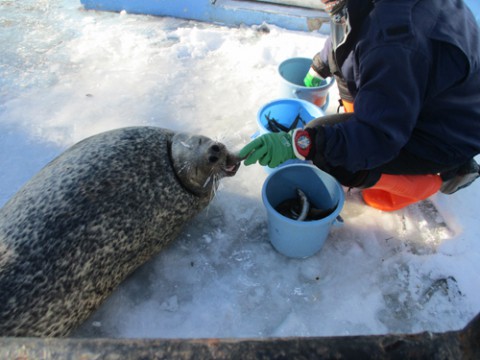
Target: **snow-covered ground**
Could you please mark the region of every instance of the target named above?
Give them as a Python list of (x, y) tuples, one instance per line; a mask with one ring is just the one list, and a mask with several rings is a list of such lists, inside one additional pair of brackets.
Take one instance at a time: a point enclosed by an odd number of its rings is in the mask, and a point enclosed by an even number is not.
[[(480, 309), (480, 181), (453, 196), (438, 195), (402, 211), (384, 213), (364, 206), (357, 191), (348, 193), (342, 215), (346, 226), (333, 230), (319, 254), (304, 260), (289, 259), (276, 252), (269, 243), (266, 225), (266, 213), (261, 200), (261, 188), (267, 175), (260, 166), (241, 167), (236, 176), (223, 181), (215, 199), (205, 211), (187, 226), (178, 240), (130, 277), (94, 316), (77, 332), (76, 336), (195, 338), (220, 337), (318, 336), (455, 330), (463, 327)], [(203, 134), (222, 141), (235, 150), (246, 144), (257, 129), (256, 114), (262, 105), (278, 97), (280, 85), (277, 67), (282, 60), (297, 56), (312, 57), (323, 45), (326, 36), (316, 33), (293, 32), (271, 26), (231, 28), (176, 19), (84, 11), (77, 0), (1, 0), (0, 10), (0, 205), (4, 204), (27, 180), (51, 159), (79, 140), (104, 130), (133, 125), (151, 125)], [(336, 92), (333, 88), (330, 112), (335, 111)]]

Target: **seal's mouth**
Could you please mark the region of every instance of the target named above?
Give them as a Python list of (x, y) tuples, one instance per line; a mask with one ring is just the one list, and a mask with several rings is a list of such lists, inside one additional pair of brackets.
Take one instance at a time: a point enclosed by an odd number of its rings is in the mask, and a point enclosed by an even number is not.
[(231, 177), (235, 175), (240, 167), (241, 163), (241, 159), (240, 159), (236, 156), (232, 154), (227, 154), (225, 165), (222, 170), (223, 174), (227, 177)]

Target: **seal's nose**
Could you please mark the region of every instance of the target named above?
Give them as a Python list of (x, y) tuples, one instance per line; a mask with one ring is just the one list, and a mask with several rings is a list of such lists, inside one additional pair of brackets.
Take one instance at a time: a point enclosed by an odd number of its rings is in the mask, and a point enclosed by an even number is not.
[(209, 155), (208, 159), (210, 163), (215, 163), (219, 161), (221, 155), (222, 149), (222, 147), (218, 144), (213, 144), (209, 149)]

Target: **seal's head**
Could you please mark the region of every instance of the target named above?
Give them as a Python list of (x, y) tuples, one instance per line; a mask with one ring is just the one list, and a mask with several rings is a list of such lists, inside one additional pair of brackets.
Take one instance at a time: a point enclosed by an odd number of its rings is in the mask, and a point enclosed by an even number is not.
[(221, 178), (235, 175), (240, 165), (240, 159), (236, 156), (228, 151), (224, 144), (214, 141), (207, 137), (199, 135), (194, 135), (183, 133), (178, 133), (172, 138), (171, 149), (171, 156), (174, 169), (179, 180), (186, 189), (196, 195), (202, 196), (211, 195), (216, 188)]

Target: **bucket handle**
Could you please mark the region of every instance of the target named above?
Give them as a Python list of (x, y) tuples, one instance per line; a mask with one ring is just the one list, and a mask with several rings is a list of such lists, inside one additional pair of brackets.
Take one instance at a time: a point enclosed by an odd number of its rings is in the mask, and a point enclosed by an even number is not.
[[(294, 96), (299, 97), (302, 93), (311, 92), (312, 88), (303, 89), (301, 88), (296, 88), (298, 89), (293, 89), (292, 91)], [(325, 94), (326, 97), (326, 92)], [(326, 89), (324, 90), (326, 91)]]
[(299, 94), (303, 92), (302, 91), (301, 89), (293, 89), (292, 92), (294, 97), (300, 97)]
[(338, 229), (338, 228), (342, 228), (344, 225), (344, 221), (343, 219), (339, 214), (335, 219), (332, 224), (332, 227)]

